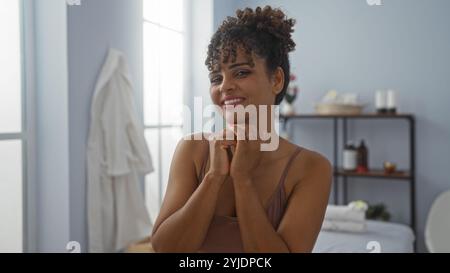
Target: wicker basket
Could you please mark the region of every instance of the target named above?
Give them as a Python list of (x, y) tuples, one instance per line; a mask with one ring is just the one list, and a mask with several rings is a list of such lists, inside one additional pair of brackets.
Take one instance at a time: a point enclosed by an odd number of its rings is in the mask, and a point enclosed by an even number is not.
[(324, 115), (357, 115), (362, 113), (364, 106), (364, 105), (342, 104), (330, 104), (318, 103), (320, 104), (316, 104), (315, 109), (317, 114)]

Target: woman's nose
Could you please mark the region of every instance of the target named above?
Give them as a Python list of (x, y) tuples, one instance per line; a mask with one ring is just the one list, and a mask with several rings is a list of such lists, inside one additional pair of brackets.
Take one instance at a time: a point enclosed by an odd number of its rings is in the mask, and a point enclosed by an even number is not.
[(222, 83), (220, 87), (220, 92), (225, 92), (234, 90), (236, 87), (234, 81), (232, 79), (224, 77), (222, 81)]

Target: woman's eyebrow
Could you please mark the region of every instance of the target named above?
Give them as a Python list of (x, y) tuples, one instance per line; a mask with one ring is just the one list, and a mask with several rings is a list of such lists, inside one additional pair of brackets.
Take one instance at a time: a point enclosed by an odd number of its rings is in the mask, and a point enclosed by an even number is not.
[[(229, 70), (234, 68), (237, 67), (246, 65), (251, 66), (251, 64), (247, 62), (242, 62), (244, 63), (239, 63), (231, 64), (228, 68)], [(210, 78), (215, 75), (220, 73), (220, 70), (215, 70), (217, 71), (212, 71), (209, 75)]]
[(220, 73), (220, 71), (213, 71), (215, 72), (211, 72), (209, 75), (209, 78), (211, 78)]
[(244, 63), (239, 63), (233, 64), (228, 67), (228, 69), (230, 69), (240, 66), (246, 65), (250, 66), (250, 63), (246, 62)]

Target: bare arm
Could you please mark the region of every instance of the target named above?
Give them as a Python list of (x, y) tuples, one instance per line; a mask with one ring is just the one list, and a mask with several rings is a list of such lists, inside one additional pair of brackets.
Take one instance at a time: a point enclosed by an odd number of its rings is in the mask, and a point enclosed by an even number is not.
[(268, 218), (262, 203), (258, 196), (253, 184), (254, 183), (251, 178), (244, 178), (234, 181), (235, 188), (236, 204), (237, 216), (238, 216), (244, 251), (244, 252), (251, 253), (263, 252), (278, 253), (278, 252), (285, 253), (289, 252), (287, 245), (273, 227)]
[(294, 189), (290, 197), (286, 211), (277, 231), (275, 230), (269, 221), (262, 205), (253, 187), (251, 179), (243, 179), (239, 181), (235, 181), (236, 203), (244, 249), (247, 252), (311, 252), (313, 248), (322, 223), (329, 195), (331, 179), (331, 167), (328, 161), (321, 156), (315, 155), (309, 167), (309, 173)]
[(163, 204), (153, 229), (151, 242), (153, 247), (156, 252), (196, 252), (201, 246), (206, 235), (215, 210), (218, 195), (226, 176), (213, 172), (207, 173), (199, 187), (197, 181), (195, 167), (192, 156), (198, 149), (198, 143), (193, 144), (194, 141), (190, 141), (182, 140), (178, 145), (173, 158), (170, 170), (169, 181)]
[[(208, 230), (208, 228), (214, 213), (217, 196), (221, 186), (221, 182), (207, 174), (205, 178), (198, 188), (188, 200), (184, 206), (171, 215), (161, 223), (156, 222), (159, 226), (155, 226), (152, 238), (152, 245), (156, 252), (196, 252), (201, 246)], [(165, 214), (166, 212), (161, 212)]]

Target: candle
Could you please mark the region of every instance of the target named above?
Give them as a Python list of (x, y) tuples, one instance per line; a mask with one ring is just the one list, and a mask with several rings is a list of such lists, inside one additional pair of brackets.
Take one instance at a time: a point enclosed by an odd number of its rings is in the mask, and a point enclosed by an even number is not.
[(396, 95), (394, 90), (389, 90), (387, 91), (386, 100), (386, 107), (388, 112), (391, 113), (395, 113), (396, 111)]
[(382, 90), (377, 90), (375, 96), (375, 105), (377, 112), (381, 113), (385, 113), (387, 108), (387, 101), (386, 92)]

